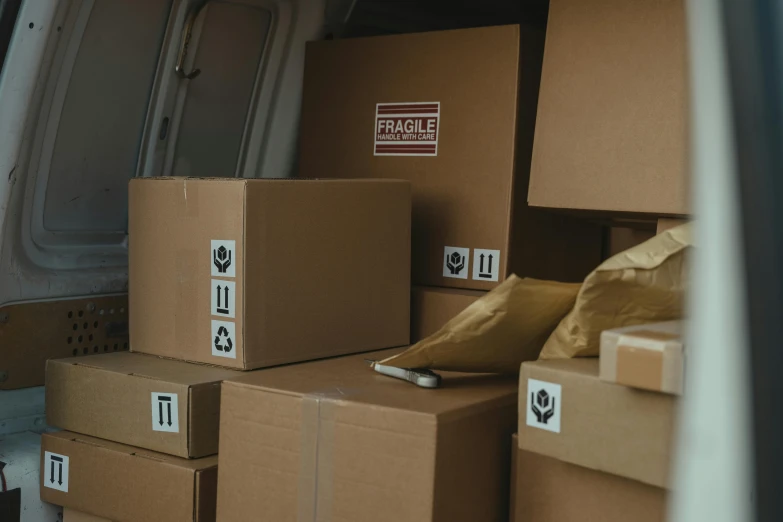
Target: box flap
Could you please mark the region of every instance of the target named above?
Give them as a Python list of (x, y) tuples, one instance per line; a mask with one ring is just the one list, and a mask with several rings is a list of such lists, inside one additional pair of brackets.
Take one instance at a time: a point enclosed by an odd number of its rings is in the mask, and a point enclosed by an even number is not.
[(519, 417), (519, 444), (520, 448), (582, 466), (622, 476), (660, 487), (668, 486), (673, 433), (677, 402), (673, 396), (630, 388), (600, 381), (598, 358), (553, 360), (523, 363), (520, 378)]

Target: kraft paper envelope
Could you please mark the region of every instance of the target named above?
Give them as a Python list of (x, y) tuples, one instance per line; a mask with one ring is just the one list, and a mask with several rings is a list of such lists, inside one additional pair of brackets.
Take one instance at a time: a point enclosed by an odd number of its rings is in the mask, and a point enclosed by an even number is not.
[(692, 246), (691, 224), (685, 224), (668, 230), (639, 245), (613, 256), (588, 275), (577, 297), (574, 309), (563, 319), (547, 341), (541, 353), (541, 359), (552, 359), (599, 355), (601, 332), (613, 328), (682, 319), (684, 310), (684, 295), (687, 287), (686, 254)]
[(580, 284), (524, 279), (511, 275), (508, 279), (464, 310), (434, 334), (414, 345), (404, 352), (380, 362), (386, 365), (403, 368), (425, 368), (437, 370), (484, 373), (518, 373), (522, 362), (536, 359), (544, 343), (554, 328), (573, 306)]

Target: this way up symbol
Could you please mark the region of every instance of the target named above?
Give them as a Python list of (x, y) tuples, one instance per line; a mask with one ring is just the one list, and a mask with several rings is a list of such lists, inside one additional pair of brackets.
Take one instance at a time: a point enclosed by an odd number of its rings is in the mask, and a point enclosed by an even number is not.
[(164, 412), (163, 403), (166, 402), (168, 416), (168, 420), (167, 422), (168, 426), (172, 426), (171, 397), (158, 397), (159, 411), (159, 423), (162, 427), (164, 424)]
[(55, 462), (57, 462), (58, 472), (58, 476), (57, 474), (58, 479), (57, 481), (59, 485), (63, 485), (62, 476), (62, 462), (63, 462), (62, 458), (55, 456), (51, 456), (50, 478), (50, 482), (53, 484), (55, 481)]
[(488, 264), (487, 270), (485, 273), (484, 269), (485, 255), (481, 254), (480, 256), (479, 277), (484, 278), (492, 278), (492, 274), (493, 256), (491, 253), (487, 258)]

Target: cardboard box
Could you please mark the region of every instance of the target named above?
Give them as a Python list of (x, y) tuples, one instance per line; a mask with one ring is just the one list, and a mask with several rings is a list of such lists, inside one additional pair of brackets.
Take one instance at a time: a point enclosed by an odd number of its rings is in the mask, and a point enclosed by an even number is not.
[(412, 277), (415, 285), (490, 290), (509, 274), (565, 281), (579, 281), (600, 262), (600, 228), (585, 222), (527, 208), (527, 188), (542, 54), (543, 32), (516, 25), (316, 42), (307, 44), (300, 143), (299, 176), (339, 177), (402, 178), (413, 182), (413, 238)]
[(409, 344), (410, 321), (410, 252), (411, 184), (397, 180), (274, 180), (151, 178), (130, 181), (130, 290), (129, 294), (131, 351), (231, 367), (249, 369)]
[(122, 522), (215, 522), (215, 507), (217, 472), (217, 456), (190, 460), (149, 451), (100, 439), (64, 431), (42, 435), (40, 496), (43, 501), (92, 515)]
[(46, 402), (47, 424), (71, 431), (182, 457), (201, 457), (218, 453), (220, 381), (237, 376), (237, 371), (159, 358), (143, 354), (124, 352), (47, 361)]
[(431, 391), (375, 372), (365, 364), (365, 358), (382, 359), (400, 350), (383, 351), (271, 369), (223, 382), (218, 513), (220, 522), (240, 522), (257, 519), (259, 513), (276, 522), (295, 522), (302, 519), (321, 520), (396, 522), (493, 522), (507, 518), (510, 452), (508, 442), (515, 428), (517, 377), (444, 373), (443, 388)]
[(530, 179), (529, 205), (540, 207), (673, 215), (688, 215), (689, 205), (686, 189), (688, 174), (687, 101), (688, 97), (685, 7), (683, 0), (660, 0), (652, 2), (628, 2), (624, 0), (551, 0), (548, 22)]
[(435, 333), (449, 321), (478, 299), (487, 293), (482, 291), (427, 287), (413, 287), (411, 291), (411, 342), (417, 342)]
[(511, 522), (559, 522), (570, 521), (591, 522), (664, 522), (666, 518), (666, 490), (603, 472), (571, 464), (519, 449), (516, 434), (512, 446), (513, 455), (511, 501)]
[(597, 358), (537, 361), (522, 364), (520, 378), (519, 425), (519, 448), (570, 463), (620, 476), (658, 487), (668, 488), (673, 431), (677, 402), (674, 396), (635, 389), (604, 382), (599, 379), (599, 363)]
[(600, 379), (605, 381), (643, 389), (681, 395), (684, 387), (684, 345), (683, 340), (684, 324), (681, 320), (633, 326), (604, 331), (601, 335), (600, 352)]
[(77, 511), (72, 509), (65, 508), (63, 511), (63, 522), (112, 522), (111, 520), (106, 518), (98, 517)]

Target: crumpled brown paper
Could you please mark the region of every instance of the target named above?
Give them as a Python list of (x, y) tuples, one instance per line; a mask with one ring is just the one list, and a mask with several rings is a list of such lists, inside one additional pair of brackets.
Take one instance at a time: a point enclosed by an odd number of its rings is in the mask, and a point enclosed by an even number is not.
[(544, 343), (554, 328), (573, 306), (580, 284), (524, 279), (511, 275), (508, 279), (460, 313), (434, 334), (414, 345), (404, 352), (380, 362), (386, 365), (403, 368), (424, 368), (436, 370), (483, 373), (518, 373), (522, 362), (536, 359)]
[(690, 223), (666, 231), (641, 244), (614, 256), (603, 263), (587, 277), (577, 297), (574, 309), (563, 319), (547, 341), (541, 353), (540, 359), (552, 359), (599, 355), (601, 331), (619, 327), (681, 319), (684, 311), (684, 296), (687, 285), (686, 262), (686, 251), (693, 246)]

